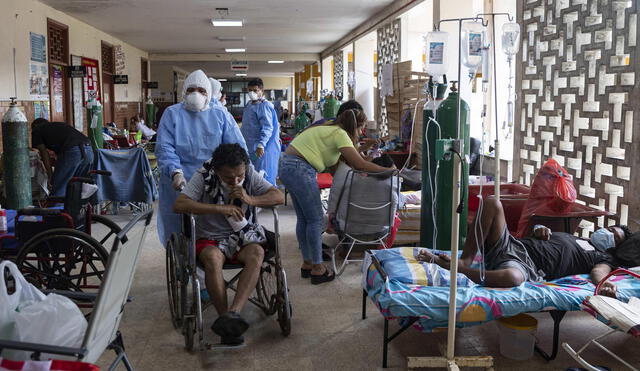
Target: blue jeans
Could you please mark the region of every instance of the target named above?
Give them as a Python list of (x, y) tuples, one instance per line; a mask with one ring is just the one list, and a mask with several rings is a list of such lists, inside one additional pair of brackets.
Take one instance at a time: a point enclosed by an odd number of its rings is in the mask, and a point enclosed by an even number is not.
[(279, 173), (279, 177), (281, 181), (285, 186), (292, 198), (297, 217), (296, 234), (302, 254), (304, 260), (316, 264), (322, 264), (322, 238), (323, 212), (317, 180), (317, 171), (308, 163), (302, 158), (286, 154), (283, 154), (280, 160)]
[[(65, 196), (67, 184), (72, 177), (77, 176), (86, 176), (92, 167), (94, 157), (92, 147), (88, 145), (79, 147), (74, 146), (57, 155), (56, 166), (52, 178), (52, 196), (57, 197), (61, 197)], [(82, 147), (84, 155), (80, 152)]]

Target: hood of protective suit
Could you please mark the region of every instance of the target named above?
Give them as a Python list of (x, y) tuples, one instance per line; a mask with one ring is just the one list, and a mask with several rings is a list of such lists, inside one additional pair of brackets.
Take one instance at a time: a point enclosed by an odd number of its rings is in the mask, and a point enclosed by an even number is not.
[(218, 100), (222, 97), (222, 86), (220, 82), (216, 79), (212, 78), (209, 78), (212, 90), (212, 98), (214, 98)]
[(208, 78), (205, 73), (201, 70), (197, 70), (190, 73), (187, 77), (184, 82), (182, 94), (183, 99), (185, 99), (187, 94), (186, 92), (188, 88), (193, 87), (199, 87), (205, 89), (207, 92), (206, 101), (204, 106), (202, 110), (205, 110), (209, 108), (209, 104), (211, 100), (212, 94), (212, 87), (210, 82)]

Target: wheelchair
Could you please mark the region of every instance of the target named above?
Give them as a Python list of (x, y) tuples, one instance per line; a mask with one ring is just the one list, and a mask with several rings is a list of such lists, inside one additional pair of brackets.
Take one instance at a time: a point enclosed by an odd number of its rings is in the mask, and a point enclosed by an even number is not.
[[(194, 215), (183, 215), (183, 233), (178, 234), (174, 233), (169, 240), (166, 247), (166, 277), (171, 317), (174, 328), (181, 330), (185, 341), (185, 347), (188, 351), (213, 349), (217, 346), (204, 342), (203, 312), (213, 303), (201, 299), (201, 285), (197, 275), (197, 268), (199, 264), (196, 257), (195, 220)], [(271, 246), (266, 249), (259, 277), (254, 293), (248, 300), (269, 316), (277, 313), (277, 320), (283, 336), (289, 336), (291, 329), (292, 306), (289, 299), (286, 274), (281, 262), (279, 247), (279, 224), (278, 214), (276, 208), (271, 208), (274, 220), (274, 232), (266, 231)], [(227, 289), (236, 290), (236, 284), (242, 272), (238, 272), (226, 284)], [(228, 270), (235, 270), (242, 269), (244, 265), (225, 262), (223, 269)]]
[[(82, 194), (83, 185), (96, 183), (91, 177), (74, 177), (69, 181), (65, 197), (47, 199), (50, 208), (30, 208), (18, 210), (15, 219), (14, 243), (3, 243), (0, 249), (0, 259), (9, 259), (14, 261), (27, 280), (41, 289), (60, 290), (67, 290), (79, 292), (97, 292), (103, 280), (109, 253), (104, 246), (113, 245), (121, 228), (108, 218), (94, 214), (92, 205), (95, 201), (95, 195), (83, 199)], [(92, 172), (96, 174), (109, 175), (105, 172)]]

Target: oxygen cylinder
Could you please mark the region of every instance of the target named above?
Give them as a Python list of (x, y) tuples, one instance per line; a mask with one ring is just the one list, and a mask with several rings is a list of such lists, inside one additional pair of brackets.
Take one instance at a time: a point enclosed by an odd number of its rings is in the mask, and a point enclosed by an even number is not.
[(4, 172), (4, 180), (6, 199), (5, 207), (8, 209), (22, 209), (32, 204), (31, 172), (29, 162), (29, 152), (28, 129), (27, 119), (17, 106), (15, 102), (15, 98), (11, 98), (11, 103), (9, 108), (2, 119), (3, 164)]
[(100, 149), (104, 148), (104, 144), (102, 118), (102, 106), (99, 101), (95, 100), (94, 98), (90, 98), (90, 99), (87, 103), (87, 108), (88, 130), (89, 138), (94, 149)]
[(310, 120), (306, 114), (306, 110), (304, 108), (301, 113), (296, 117), (295, 122), (295, 128), (296, 134), (300, 132), (306, 128), (310, 123)]
[[(451, 245), (451, 237), (452, 217), (456, 211), (452, 209), (453, 196), (452, 192), (460, 190), (453, 183), (453, 167), (454, 161), (440, 161), (435, 184), (437, 188), (435, 211), (436, 226), (438, 231), (437, 236), (436, 249), (449, 250)], [(460, 99), (460, 131), (457, 136), (457, 101), (459, 93), (453, 82), (448, 96), (437, 108), (436, 114), (441, 130), (441, 138), (459, 138), (464, 140), (464, 148), (461, 155), (464, 160), (469, 154), (470, 139), (469, 116), (470, 107), (464, 100)], [(460, 247), (463, 246), (467, 234), (468, 194), (468, 182), (469, 172), (468, 165), (465, 160), (461, 176), (461, 184), (462, 194), (461, 198), (462, 212), (460, 215), (459, 234)]]
[(149, 96), (145, 106), (146, 111), (147, 123), (146, 123), (149, 128), (153, 128), (155, 123), (155, 118), (157, 111), (157, 109), (152, 100), (150, 96)]
[[(436, 140), (440, 138), (437, 120), (439, 120), (436, 114), (438, 108), (442, 102), (447, 88), (446, 82), (445, 84), (438, 84), (435, 93), (435, 97), (424, 105), (423, 112), (422, 139), (423, 137), (422, 156), (422, 188), (421, 192), (422, 196), (420, 239), (420, 246), (431, 248), (435, 248), (433, 237), (435, 233), (434, 220), (432, 212), (434, 192), (437, 186), (435, 182), (436, 177), (436, 168), (437, 162), (435, 158), (435, 152)], [(434, 85), (430, 80), (428, 88), (432, 93)]]
[(336, 117), (340, 104), (338, 100), (332, 95), (331, 96), (330, 95), (325, 101), (322, 112), (323, 118), (327, 119), (334, 118)]

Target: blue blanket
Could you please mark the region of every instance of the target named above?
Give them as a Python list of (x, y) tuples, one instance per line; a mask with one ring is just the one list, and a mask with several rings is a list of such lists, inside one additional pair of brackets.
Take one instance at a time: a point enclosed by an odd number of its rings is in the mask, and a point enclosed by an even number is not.
[(132, 149), (118, 150), (108, 150), (102, 149), (98, 150), (97, 169), (113, 172), (111, 176), (98, 176), (97, 179), (99, 201), (138, 202), (151, 204), (158, 196), (157, 188), (148, 159), (143, 149), (139, 148)]
[[(372, 251), (389, 275), (384, 281), (373, 264), (363, 267), (365, 275), (364, 285), (369, 297), (377, 306), (382, 314), (388, 319), (415, 317), (420, 318), (418, 327), (425, 332), (431, 332), (434, 328), (448, 327), (449, 286), (435, 287), (416, 282), (426, 279), (415, 273), (421, 270), (414, 265), (430, 265), (414, 260), (421, 248), (396, 248), (385, 250)], [(594, 293), (595, 287), (589, 279), (588, 275), (576, 275), (541, 283), (526, 282), (518, 287), (503, 289), (485, 287), (473, 284), (458, 289), (456, 303), (457, 327), (464, 327), (476, 325), (503, 317), (507, 317), (526, 312), (536, 312), (554, 309), (566, 311), (579, 311), (583, 300)], [(633, 296), (640, 297), (640, 280), (622, 276), (611, 278), (618, 288), (618, 298), (626, 302)]]

